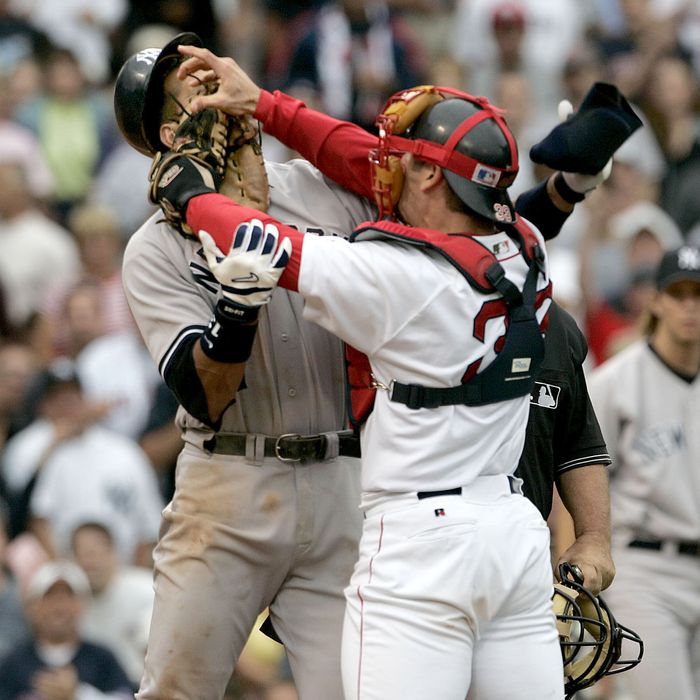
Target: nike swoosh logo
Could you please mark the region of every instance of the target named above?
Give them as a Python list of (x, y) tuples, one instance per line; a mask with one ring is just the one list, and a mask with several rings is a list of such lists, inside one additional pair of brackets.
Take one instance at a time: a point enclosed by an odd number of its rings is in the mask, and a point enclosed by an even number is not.
[(251, 272), (250, 274), (244, 277), (238, 277), (231, 280), (233, 282), (255, 282), (259, 281), (259, 277), (254, 273)]

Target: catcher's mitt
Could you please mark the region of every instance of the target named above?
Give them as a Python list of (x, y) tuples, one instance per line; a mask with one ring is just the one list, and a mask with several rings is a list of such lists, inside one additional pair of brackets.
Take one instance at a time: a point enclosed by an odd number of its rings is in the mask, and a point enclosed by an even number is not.
[(259, 130), (250, 116), (232, 117), (219, 110), (208, 108), (192, 115), (183, 109), (182, 116), (176, 132), (172, 150), (164, 154), (156, 153), (149, 175), (150, 186), (149, 195), (150, 202), (159, 204), (168, 222), (183, 233), (193, 233), (184, 222), (185, 202), (179, 207), (164, 199), (159, 191), (163, 178), (167, 174), (169, 165), (176, 156), (186, 156), (195, 163), (211, 171), (216, 190), (242, 205), (266, 212), (269, 205), (269, 187), (259, 137)]

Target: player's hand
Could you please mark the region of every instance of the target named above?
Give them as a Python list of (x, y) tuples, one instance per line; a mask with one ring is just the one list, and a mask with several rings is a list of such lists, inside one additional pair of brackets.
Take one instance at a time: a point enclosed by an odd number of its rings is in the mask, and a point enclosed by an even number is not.
[(233, 237), (230, 249), (226, 255), (219, 249), (211, 235), (205, 231), (200, 231), (199, 235), (207, 261), (212, 272), (221, 285), (223, 296), (235, 305), (246, 307), (256, 307), (267, 304), (290, 258), (292, 247), (291, 241), (285, 237), (280, 243), (278, 227), (273, 224), (264, 225), (258, 218), (239, 225)]
[(32, 678), (32, 684), (41, 700), (73, 700), (76, 696), (79, 683), (76, 669), (70, 665), (62, 668), (38, 671)]
[[(609, 177), (612, 170), (613, 160), (611, 157), (602, 170), (593, 175), (589, 175), (578, 173), (562, 172), (562, 176), (567, 185), (575, 192), (584, 195), (593, 190), (605, 181)], [(561, 122), (565, 122), (573, 112), (573, 104), (568, 100), (562, 100), (558, 106), (558, 115)]]
[(254, 113), (262, 90), (232, 58), (225, 58), (217, 56), (207, 49), (189, 45), (179, 45), (178, 50), (187, 58), (178, 68), (177, 77), (181, 80), (189, 80), (191, 85), (214, 82), (218, 84), (216, 91), (209, 94), (196, 96), (190, 103), (190, 108), (194, 113), (207, 108), (215, 108), (233, 116), (237, 116)]
[(557, 563), (556, 572), (564, 561), (578, 566), (583, 574), (585, 587), (595, 595), (606, 589), (612, 582), (615, 575), (615, 568), (611, 554), (608, 540), (604, 537), (584, 534), (577, 538), (574, 542), (559, 558)]

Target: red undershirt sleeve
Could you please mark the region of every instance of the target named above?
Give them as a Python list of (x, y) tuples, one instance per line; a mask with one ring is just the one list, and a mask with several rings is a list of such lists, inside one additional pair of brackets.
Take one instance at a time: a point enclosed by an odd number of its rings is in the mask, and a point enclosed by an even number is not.
[(279, 91), (272, 93), (262, 90), (254, 116), (262, 123), (263, 129), (308, 160), (328, 177), (337, 183), (355, 193), (368, 198), (373, 196), (369, 156), (370, 150), (378, 147), (378, 139), (357, 125), (336, 119), (306, 107), (304, 103)]
[(188, 204), (186, 215), (187, 224), (196, 232), (204, 230), (210, 234), (222, 252), (227, 253), (230, 249), (236, 229), (240, 224), (256, 218), (262, 221), (264, 225), (271, 223), (276, 225), (282, 237), (290, 238), (293, 248), (291, 257), (278, 285), (297, 292), (304, 234), (289, 226), (284, 225), (269, 215), (257, 210), (239, 205), (224, 195), (213, 193), (193, 197)]

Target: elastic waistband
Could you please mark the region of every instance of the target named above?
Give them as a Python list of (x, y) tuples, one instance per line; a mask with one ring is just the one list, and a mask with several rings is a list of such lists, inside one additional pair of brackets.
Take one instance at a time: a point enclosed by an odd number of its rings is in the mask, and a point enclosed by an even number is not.
[(250, 462), (259, 463), (266, 457), (273, 457), (283, 462), (294, 463), (329, 460), (339, 456), (360, 457), (360, 439), (350, 431), (324, 433), (315, 435), (286, 434), (278, 436), (269, 436), (257, 434), (218, 434), (203, 443), (204, 449), (213, 454), (245, 456)]
[(379, 499), (362, 509), (366, 517), (400, 507), (416, 503), (421, 500), (428, 499), (459, 497), (473, 501), (491, 501), (503, 496), (515, 494), (522, 494), (522, 479), (509, 475), (484, 475), (478, 477), (469, 485), (434, 491), (425, 491), (396, 494)]

